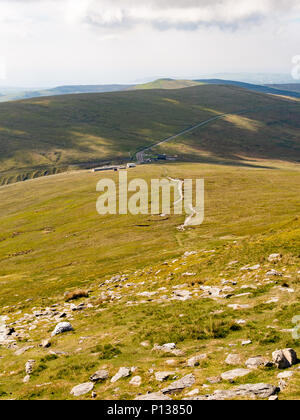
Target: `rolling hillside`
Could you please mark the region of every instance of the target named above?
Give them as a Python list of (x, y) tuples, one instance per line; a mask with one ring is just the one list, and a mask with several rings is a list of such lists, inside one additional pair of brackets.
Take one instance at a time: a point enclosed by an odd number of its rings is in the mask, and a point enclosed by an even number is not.
[(108, 92), (121, 91), (130, 89), (131, 85), (119, 85), (79, 85), (61, 86), (45, 90), (28, 90), (16, 89), (9, 91), (5, 91), (0, 88), (0, 103), (3, 102), (34, 98), (71, 94), (90, 93), (101, 93)]
[(295, 98), (300, 98), (300, 94), (299, 90), (293, 88), (293, 84), (281, 85), (259, 85), (230, 80), (214, 79), (202, 80), (198, 80), (199, 83), (203, 83), (217, 85), (226, 85), (237, 86), (249, 90), (261, 93), (283, 96), (286, 95)]
[(164, 79), (159, 79), (148, 83), (136, 85), (133, 89), (138, 90), (160, 89), (180, 89), (195, 86), (197, 86), (201, 84), (203, 84), (196, 81), (188, 80), (178, 80), (166, 78)]
[(293, 83), (289, 84), (280, 84), (268, 85), (269, 87), (281, 90), (287, 91), (300, 93), (300, 83)]
[[(127, 161), (134, 157), (136, 151), (200, 122), (224, 113), (232, 114), (203, 128), (198, 130), (176, 142), (176, 153), (179, 159), (214, 162), (241, 162), (246, 157), (300, 161), (299, 114), (300, 104), (296, 101), (253, 92), (234, 86), (204, 85), (185, 89), (133, 91), (98, 94), (85, 94), (38, 98), (8, 103), (0, 105), (0, 184), (9, 183), (69, 169), (88, 168), (104, 163)], [(242, 111), (247, 111), (243, 116), (235, 114)]]
[(46, 89), (34, 90), (18, 88), (0, 88), (0, 103), (3, 102), (13, 101), (33, 98), (54, 96), (71, 94), (92, 93), (121, 92), (120, 91), (132, 90), (161, 89), (179, 89), (199, 85), (200, 83), (194, 81), (186, 80), (160, 79), (153, 82), (135, 85), (130, 84), (92, 85), (78, 85), (62, 86)]
[[(279, 392), (279, 399), (299, 399), (300, 380), (298, 365), (286, 370), (290, 376), (278, 390), (279, 374), (286, 373), (270, 363), (264, 367), (264, 361), (270, 361), (275, 350), (291, 347), (300, 355), (299, 340), (293, 339), (293, 316), (300, 313), (299, 262), (300, 231), (299, 216), (299, 165), (273, 163), (269, 160), (263, 163), (270, 169), (258, 167), (210, 165), (196, 163), (141, 166), (129, 172), (129, 178), (141, 177), (149, 183), (151, 179), (169, 176), (179, 178), (204, 178), (206, 185), (205, 219), (203, 225), (180, 232), (175, 228), (184, 221), (184, 216), (99, 216), (94, 208), (98, 195), (95, 187), (101, 175), (84, 171), (37, 179), (0, 188), (0, 351), (0, 399), (96, 399), (131, 400), (151, 392), (159, 393), (156, 398), (165, 394), (165, 399), (204, 398), (218, 390), (223, 392), (224, 398), (253, 399), (249, 388), (264, 388), (254, 396), (262, 400)], [(56, 325), (62, 321), (71, 323), (73, 331), (51, 337)], [(189, 384), (170, 393), (164, 391), (176, 381), (188, 376)], [(70, 393), (74, 387), (83, 383), (89, 386), (87, 394), (76, 396)], [(116, 381), (112, 379), (122, 366), (127, 368), (125, 377)], [(243, 369), (232, 381), (223, 375), (237, 368)], [(259, 356), (258, 366), (246, 367), (248, 358)], [(247, 385), (247, 394), (234, 394), (236, 389)], [(175, 343), (177, 347), (165, 352), (164, 343)], [(102, 377), (89, 379), (102, 369)], [(161, 382), (159, 374), (169, 372)], [(269, 256), (275, 252), (278, 256), (270, 261)], [(228, 354), (234, 355), (228, 364)], [(111, 173), (112, 180), (118, 175)]]

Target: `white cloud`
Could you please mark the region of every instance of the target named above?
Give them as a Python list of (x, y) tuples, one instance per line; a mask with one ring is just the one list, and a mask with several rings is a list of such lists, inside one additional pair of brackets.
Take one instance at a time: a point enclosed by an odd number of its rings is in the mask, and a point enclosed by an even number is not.
[(300, 54), (300, 20), (297, 20), (300, 4), (298, 0), (27, 0), (0, 0), (0, 55), (7, 59), (7, 85), (41, 86), (76, 83), (101, 83), (128, 82), (150, 76), (196, 77), (206, 73), (252, 71), (291, 72), (291, 57)]
[(157, 28), (164, 29), (169, 29), (173, 28), (182, 29), (193, 30), (203, 26), (217, 26), (221, 28), (238, 28), (246, 24), (253, 23), (258, 23), (268, 19), (273, 19), (283, 15), (288, 15), (299, 9), (299, 2), (296, 0), (220, 0), (189, 0), (162, 1), (154, 0), (116, 0), (112, 1), (104, 0), (90, 0), (82, 17), (84, 21), (99, 27), (106, 27), (119, 25), (120, 28), (125, 27), (131, 27), (135, 25), (148, 23)]

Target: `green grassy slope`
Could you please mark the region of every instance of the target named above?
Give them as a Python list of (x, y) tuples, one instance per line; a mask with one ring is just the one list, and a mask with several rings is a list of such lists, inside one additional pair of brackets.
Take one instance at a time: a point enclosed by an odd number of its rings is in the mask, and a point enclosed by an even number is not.
[[(18, 334), (15, 345), (0, 347), (0, 399), (69, 399), (72, 387), (89, 380), (89, 376), (104, 366), (112, 377), (121, 366), (136, 366), (135, 375), (141, 376), (142, 384), (139, 388), (129, 384), (130, 378), (113, 383), (108, 380), (95, 386), (98, 399), (133, 399), (139, 394), (158, 390), (171, 382), (174, 375), (181, 377), (192, 372), (195, 376), (195, 388), (200, 389), (200, 394), (210, 393), (217, 389), (230, 389), (239, 384), (264, 382), (277, 385), (278, 369), (260, 368), (232, 384), (225, 382), (209, 386), (207, 378), (234, 368), (223, 363), (228, 353), (239, 353), (241, 361), (236, 367), (244, 367), (246, 358), (260, 354), (270, 359), (273, 350), (291, 346), (300, 353), (299, 341), (294, 341), (287, 330), (293, 328), (292, 317), (300, 313), (299, 262), (300, 233), (299, 214), (299, 165), (268, 163), (270, 169), (200, 164), (178, 164), (143, 166), (129, 172), (129, 178), (141, 177), (147, 180), (168, 176), (182, 178), (206, 178), (206, 214), (204, 224), (181, 233), (175, 228), (183, 222), (183, 216), (158, 217), (146, 216), (99, 216), (94, 208), (98, 194), (94, 189), (101, 175), (83, 171), (34, 180), (0, 188), (0, 315), (8, 317), (7, 324), (14, 326)], [(50, 349), (39, 348), (39, 342), (49, 337), (62, 311), (75, 328), (74, 332), (53, 338)], [(236, 283), (229, 298), (203, 299), (200, 287), (206, 285), (222, 287), (222, 279)], [(90, 291), (89, 298), (76, 301), (85, 305), (83, 310), (74, 312), (65, 302), (64, 293), (80, 287)], [(299, 376), (296, 371), (279, 399), (299, 398)], [(155, 343), (162, 344), (173, 341), (184, 353), (176, 356), (150, 351)], [(186, 301), (172, 300), (176, 285), (191, 292), (192, 298)], [(189, 357), (206, 352), (208, 358), (195, 368), (187, 367), (186, 361)], [(156, 371), (175, 371), (167, 383), (162, 384), (156, 381), (150, 368)], [(25, 362), (30, 359), (36, 361), (29, 383), (23, 384)], [(278, 263), (269, 263), (266, 258), (274, 252), (283, 254)], [(124, 281), (102, 284), (116, 274), (126, 274)], [(270, 279), (265, 273), (273, 267), (284, 275)], [(260, 268), (253, 271), (240, 271), (247, 265), (260, 264)], [(249, 305), (249, 309), (231, 310), (229, 304)], [(43, 316), (39, 312), (55, 304), (56, 315), (47, 309)], [(241, 340), (252, 340), (249, 346), (241, 346)], [(171, 397), (182, 399), (189, 390)], [(185, 251), (196, 251), (195, 255), (183, 257)], [(244, 319), (246, 323), (237, 328), (237, 319)], [(27, 351), (18, 356), (15, 352), (28, 347)], [(276, 296), (278, 303), (265, 304)], [(149, 298), (139, 293), (154, 292)], [(150, 342), (145, 348), (139, 344), (143, 341)], [(91, 392), (82, 398), (91, 399)], [(108, 173), (113, 179), (118, 175)], [(201, 388), (206, 383), (210, 388)]]
[(185, 158), (193, 154), (193, 159), (203, 160), (206, 151), (213, 157), (240, 161), (242, 155), (291, 160), (299, 160), (299, 103), (291, 100), (250, 92), (237, 87), (227, 86), (200, 86), (176, 90), (157, 90), (94, 94), (70, 95), (0, 104), (0, 183), (9, 183), (50, 173), (60, 172), (72, 167), (91, 167), (105, 162), (116, 161), (128, 161), (134, 154), (136, 150), (160, 140), (194, 124), (222, 113), (233, 113), (244, 110), (256, 110), (243, 118), (230, 117), (194, 133), (188, 141), (193, 147), (192, 153), (180, 148), (176, 151)]

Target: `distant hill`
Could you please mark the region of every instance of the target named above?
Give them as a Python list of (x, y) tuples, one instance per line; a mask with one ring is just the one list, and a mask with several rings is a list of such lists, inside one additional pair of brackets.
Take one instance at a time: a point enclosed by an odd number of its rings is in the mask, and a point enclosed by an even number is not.
[[(224, 113), (232, 113), (232, 115), (212, 123), (186, 136), (178, 138), (174, 145), (166, 144), (165, 150), (178, 155), (180, 160), (193, 161), (233, 161), (241, 164), (244, 156), (256, 157), (269, 159), (300, 160), (300, 121), (299, 116), (300, 104), (295, 101), (254, 92), (230, 85), (201, 85), (184, 89), (164, 90), (141, 90), (110, 93), (96, 93), (37, 98), (0, 104), (0, 184), (13, 182), (52, 173), (60, 172), (70, 168), (89, 168), (106, 163), (128, 161), (135, 156), (137, 150), (150, 145), (200, 122)], [(251, 111), (246, 115), (233, 115), (243, 110)]]
[[(228, 85), (237, 86), (249, 90), (262, 93), (277, 95), (282, 96), (288, 96), (296, 98), (300, 98), (300, 88), (299, 91), (282, 88), (280, 86), (293, 86), (292, 84), (286, 85), (258, 85), (241, 82), (228, 80), (216, 79), (201, 79), (195, 81), (206, 84)], [(278, 88), (276, 87), (274, 86), (278, 86)]]
[(293, 92), (299, 92), (300, 94), (300, 83), (293, 83), (289, 84), (271, 84), (266, 86), (269, 86), (271, 88), (276, 89)]
[(138, 90), (157, 89), (178, 89), (190, 87), (200, 85), (201, 83), (195, 81), (187, 80), (179, 80), (171, 79), (165, 78), (167, 79), (159, 79), (155, 81), (149, 83), (141, 84), (135, 86), (132, 88)]
[(101, 93), (110, 92), (121, 91), (129, 89), (133, 85), (121, 85), (116, 84), (112, 85), (75, 85), (56, 87), (51, 89), (43, 90), (24, 90), (16, 91), (18, 90), (13, 90), (9, 92), (5, 91), (2, 92), (0, 87), (0, 102), (2, 102), (40, 97), (54, 96), (61, 95), (69, 94), (92, 93)]
[(118, 92), (130, 90), (145, 90), (162, 89), (167, 90), (176, 89), (180, 89), (207, 84), (230, 85), (239, 87), (257, 92), (291, 97), (300, 98), (300, 84), (262, 85), (247, 83), (233, 80), (213, 79), (187, 80), (179, 80), (168, 78), (163, 78), (148, 83), (133, 85), (111, 84), (113, 85), (79, 85), (61, 86), (49, 89), (34, 90), (13, 88), (9, 89), (0, 87), (0, 102), (6, 102), (25, 99), (73, 94), (90, 93), (101, 93)]

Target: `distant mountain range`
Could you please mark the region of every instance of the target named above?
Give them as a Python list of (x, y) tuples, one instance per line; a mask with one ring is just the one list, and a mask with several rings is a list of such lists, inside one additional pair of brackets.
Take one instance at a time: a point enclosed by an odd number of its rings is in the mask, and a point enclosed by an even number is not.
[(276, 95), (284, 96), (288, 96), (298, 98), (300, 98), (300, 84), (296, 84), (268, 85), (259, 85), (241, 82), (228, 80), (214, 79), (201, 79), (196, 81), (203, 84), (209, 84), (237, 86), (245, 89), (257, 92)]
[(253, 91), (263, 93), (300, 98), (300, 83), (272, 84), (258, 84), (248, 83), (237, 80), (227, 80), (220, 78), (209, 79), (205, 78), (196, 80), (179, 80), (168, 78), (163, 78), (148, 83), (132, 85), (115, 84), (109, 85), (75, 85), (63, 86), (47, 89), (33, 90), (18, 88), (0, 88), (0, 102), (5, 102), (25, 99), (63, 95), (89, 93), (98, 93), (117, 92), (133, 90), (168, 89), (180, 89), (204, 84), (227, 85), (236, 86)]

